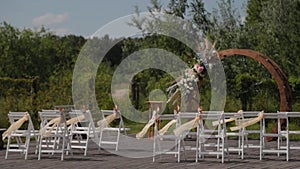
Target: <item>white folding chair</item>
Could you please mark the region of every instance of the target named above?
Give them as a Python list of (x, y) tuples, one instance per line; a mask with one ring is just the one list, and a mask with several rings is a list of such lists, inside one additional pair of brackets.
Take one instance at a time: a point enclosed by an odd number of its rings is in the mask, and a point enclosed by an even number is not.
[(40, 160), (42, 152), (43, 153), (53, 154), (56, 153), (61, 153), (61, 160), (65, 159), (64, 158), (64, 154), (69, 152), (73, 153), (71, 151), (71, 146), (70, 141), (69, 134), (64, 113), (57, 110), (45, 110), (41, 112), (39, 112), (39, 115), (41, 120), (39, 136), (39, 149), (38, 160)]
[[(196, 162), (198, 161), (198, 157), (200, 157), (204, 158), (205, 155), (216, 155), (218, 159), (221, 154), (222, 162), (224, 164), (225, 152), (227, 156), (228, 154), (227, 138), (226, 127), (226, 123), (223, 123), (225, 118), (224, 112), (222, 111), (210, 111), (200, 115), (202, 116), (201, 117), (200, 124), (198, 130), (198, 132), (197, 147), (198, 145), (197, 151)], [(215, 127), (212, 126), (212, 122), (216, 122), (216, 120), (218, 125)]]
[[(87, 155), (88, 145), (90, 138), (94, 138), (95, 128), (91, 114), (89, 110), (85, 111), (79, 110), (74, 110), (70, 112), (69, 113), (71, 120), (74, 119), (78, 119), (80, 118), (82, 120), (76, 120), (76, 122), (69, 125), (70, 132), (70, 140), (72, 149), (84, 149), (84, 156), (86, 156)], [(84, 117), (83, 119), (80, 117)]]
[[(181, 134), (177, 136), (174, 134), (172, 129), (175, 129), (180, 126), (183, 119), (180, 119), (184, 117), (183, 116), (181, 112), (179, 116), (179, 114), (165, 114), (159, 115), (158, 120), (159, 121), (155, 120), (154, 126), (153, 147), (153, 162), (155, 162), (155, 159), (156, 155), (168, 154), (172, 154), (176, 156), (177, 158), (177, 162), (180, 162), (180, 156), (181, 151), (185, 151), (184, 142), (184, 138), (189, 131), (185, 131)], [(168, 125), (170, 123), (171, 125), (174, 121), (176, 123), (172, 125), (174, 126), (169, 128), (165, 133), (161, 133), (161, 131), (159, 127), (159, 124), (164, 124)], [(153, 115), (156, 116), (156, 112), (154, 110)], [(193, 117), (197, 116), (195, 115), (195, 113)]]
[[(282, 113), (286, 113), (287, 118), (288, 118), (286, 126), (286, 132), (288, 132), (288, 137), (289, 135), (288, 140), (289, 139), (288, 141), (290, 141), (290, 135), (300, 135), (300, 130), (295, 129), (291, 127), (291, 122), (296, 120), (297, 118), (297, 121), (300, 120), (300, 112), (279, 112)], [(300, 150), (300, 145), (290, 144), (289, 147), (289, 149), (294, 150)]]
[[(251, 136), (259, 137), (261, 132), (260, 130), (260, 126), (259, 125), (256, 127), (246, 127), (244, 128), (245, 136), (245, 142), (244, 147), (245, 145), (246, 150), (249, 149), (260, 149), (260, 144), (259, 139), (254, 141), (254, 139), (250, 145), (249, 140), (249, 136), (253, 135)], [(243, 119), (245, 120), (255, 118), (259, 115), (260, 111), (243, 111)], [(250, 128), (252, 129), (249, 129)]]
[[(28, 120), (23, 123), (22, 126), (28, 126), (24, 129), (20, 129), (20, 128), (15, 130), (10, 133), (8, 133), (8, 137), (7, 135), (8, 141), (6, 151), (5, 159), (9, 158), (8, 157), (8, 153), (11, 152), (21, 152), (25, 154), (25, 161), (27, 158), (29, 149), (30, 139), (32, 138), (36, 139), (35, 140), (37, 144), (37, 137), (36, 132), (34, 129), (34, 127), (30, 116), (28, 112), (9, 112), (8, 117), (11, 124), (13, 125), (19, 120), (25, 116), (27, 116)], [(12, 139), (15, 138), (16, 142), (17, 143), (12, 143)], [(25, 143), (24, 140), (21, 138), (25, 138)]]
[[(265, 153), (277, 153), (278, 157), (282, 153), (286, 154), (286, 159), (288, 162), (289, 158), (289, 146), (288, 131), (286, 130), (283, 131), (281, 127), (280, 119), (283, 119), (288, 120), (286, 113), (264, 113), (264, 117), (263, 119), (260, 123), (260, 131), (261, 129), (260, 138), (260, 159), (261, 161)], [(277, 123), (277, 133), (271, 133), (267, 131), (266, 130), (267, 120), (275, 120)], [(267, 137), (276, 137), (277, 139), (277, 147), (267, 147), (266, 140)], [(286, 138), (286, 146), (280, 146), (282, 138)]]
[[(180, 162), (181, 155), (180, 155), (183, 150), (184, 154), (184, 155), (186, 159), (186, 151), (195, 151), (197, 156), (197, 145), (193, 146), (194, 145), (190, 145), (186, 146), (184, 141), (187, 137), (188, 136), (197, 136), (197, 131), (193, 131), (189, 129), (190, 125), (194, 126), (196, 125), (193, 130), (198, 128), (199, 123), (195, 121), (194, 121), (197, 116), (198, 118), (199, 112), (178, 112), (174, 110), (174, 115), (170, 114), (164, 114), (159, 116), (159, 124), (155, 121), (154, 139), (153, 152), (153, 163), (155, 160), (155, 156), (159, 154), (174, 154), (177, 158), (177, 162)], [(169, 122), (167, 124), (174, 120), (176, 120), (175, 128), (171, 128), (175, 130), (170, 130), (165, 134), (160, 134), (160, 131), (164, 128), (160, 129), (159, 130), (159, 125), (165, 121)], [(176, 129), (180, 129), (181, 133), (176, 135), (173, 131), (178, 130)], [(189, 123), (188, 128), (185, 127), (181, 128), (185, 124)], [(197, 162), (197, 157), (196, 159)]]
[[(120, 138), (120, 134), (122, 133), (126, 135), (127, 135), (127, 131), (131, 129), (127, 128), (125, 128), (124, 123), (121, 112), (120, 111), (110, 110), (101, 110), (102, 118), (103, 119), (115, 113), (116, 113), (116, 118), (113, 120), (116, 121), (118, 123), (115, 127), (110, 124), (109, 124), (103, 128), (100, 128), (100, 131), (97, 129), (100, 133), (99, 144), (98, 142), (99, 147), (105, 148), (109, 148), (108, 147), (104, 147), (104, 145), (115, 145), (115, 151), (118, 151), (119, 142)], [(112, 123), (114, 123), (113, 121)]]
[[(281, 113), (285, 113), (286, 117), (286, 130), (281, 132), (286, 132), (287, 136), (288, 136), (286, 141), (286, 145), (282, 145), (281, 146), (281, 148), (286, 148), (288, 150), (287, 159), (288, 160), (289, 158), (290, 150), (300, 150), (300, 145), (298, 144), (293, 144), (290, 142), (292, 134), (293, 135), (300, 135), (300, 130), (295, 129), (297, 128), (292, 127), (291, 122), (295, 122), (299, 121), (300, 117), (300, 112), (278, 112)], [(281, 141), (280, 139), (281, 143), (282, 144), (282, 140)]]
[[(244, 159), (244, 153), (245, 143), (245, 139), (247, 136), (247, 134), (245, 128), (242, 128), (237, 131), (227, 131), (226, 133), (228, 138), (231, 137), (237, 137), (237, 146), (229, 146), (228, 149), (229, 153), (232, 152), (238, 152), (239, 156), (240, 154), (241, 159)], [(236, 119), (233, 121), (235, 124), (236, 125), (240, 125), (243, 121), (244, 119), (243, 112), (226, 112), (225, 115), (225, 122), (227, 118), (228, 119)]]

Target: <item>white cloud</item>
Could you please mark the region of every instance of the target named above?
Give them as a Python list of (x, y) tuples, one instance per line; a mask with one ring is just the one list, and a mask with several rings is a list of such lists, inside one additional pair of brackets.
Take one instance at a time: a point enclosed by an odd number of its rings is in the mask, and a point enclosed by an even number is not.
[(66, 27), (64, 23), (65, 21), (69, 19), (69, 15), (68, 13), (56, 14), (51, 13), (47, 13), (43, 15), (35, 18), (32, 21), (33, 26), (38, 29), (43, 26), (50, 31), (58, 35), (62, 35), (71, 34), (71, 30), (67, 28)]
[(47, 13), (43, 15), (38, 17), (34, 18), (32, 21), (33, 26), (39, 27), (41, 26), (45, 26), (54, 25), (62, 23), (67, 20), (69, 16), (68, 13), (59, 14)]

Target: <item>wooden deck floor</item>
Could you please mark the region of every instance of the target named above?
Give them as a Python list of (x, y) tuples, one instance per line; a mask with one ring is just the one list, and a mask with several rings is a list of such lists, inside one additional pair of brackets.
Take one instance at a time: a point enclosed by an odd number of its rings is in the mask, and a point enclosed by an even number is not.
[[(41, 160), (37, 160), (37, 156), (34, 152), (34, 145), (31, 145), (31, 152), (29, 153), (28, 160), (24, 160), (24, 156), (19, 153), (10, 153), (7, 160), (4, 159), (5, 154), (5, 150), (0, 150), (0, 169), (16, 169), (20, 168), (25, 169), (52, 169), (65, 168), (76, 169), (101, 168), (105, 169), (112, 168), (121, 169), (126, 168), (135, 169), (143, 169), (162, 168), (166, 169), (201, 168), (254, 168), (300, 168), (300, 150), (291, 150), (290, 161), (285, 161), (285, 155), (278, 156), (275, 154), (266, 154), (263, 160), (259, 161), (259, 149), (248, 149), (243, 160), (236, 154), (229, 154), (229, 161), (227, 157), (223, 165), (220, 160), (213, 156), (202, 159), (197, 163), (195, 163), (195, 151), (187, 151), (186, 160), (182, 156), (182, 162), (178, 163), (174, 155), (160, 155), (156, 158), (156, 162), (152, 163), (152, 157), (142, 158), (130, 158), (116, 155), (103, 150), (98, 150), (98, 146), (92, 141), (89, 147), (88, 154), (85, 158), (80, 150), (73, 151), (73, 155), (66, 156), (64, 161), (60, 161), (60, 155), (56, 154), (52, 156), (47, 155), (43, 155)], [(229, 140), (229, 144), (233, 144), (237, 140)], [(300, 144), (300, 142), (293, 141), (292, 144)], [(185, 141), (189, 144), (193, 144), (193, 141)], [(251, 142), (258, 142), (258, 140), (251, 140)], [(276, 144), (276, 142), (271, 142), (267, 144)]]

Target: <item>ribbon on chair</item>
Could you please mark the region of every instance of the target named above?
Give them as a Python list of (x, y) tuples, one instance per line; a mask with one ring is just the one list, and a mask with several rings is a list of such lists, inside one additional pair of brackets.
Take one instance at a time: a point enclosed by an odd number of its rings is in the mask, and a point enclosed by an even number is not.
[(201, 119), (201, 115), (200, 114), (192, 120), (183, 124), (174, 130), (174, 131), (175, 136), (179, 136), (182, 135), (183, 132), (188, 131), (192, 129), (197, 127), (198, 126)]
[(170, 121), (163, 127), (163, 128), (158, 131), (159, 136), (160, 135), (164, 135), (172, 125), (176, 124), (177, 121), (174, 119)]
[(264, 112), (260, 112), (258, 115), (258, 117), (254, 118), (249, 119), (251, 120), (246, 119), (246, 122), (240, 124), (240, 125), (232, 127), (230, 127), (230, 130), (233, 131), (239, 130), (246, 127), (250, 126), (261, 121), (264, 117)]
[(156, 119), (157, 119), (157, 117), (156, 113), (157, 115), (156, 111), (153, 111), (153, 113), (152, 117), (140, 132), (136, 134), (136, 138), (139, 139), (143, 138), (144, 136), (147, 132), (150, 127), (154, 124)]
[(12, 124), (10, 126), (2, 135), (2, 138), (3, 140), (9, 135), (13, 132), (18, 129), (22, 126), (24, 122), (29, 120), (29, 113), (28, 115), (27, 111), (23, 117)]
[[(54, 128), (60, 123), (62, 119), (61, 117), (56, 117), (58, 118), (55, 118), (51, 120), (41, 129), (40, 130), (39, 134), (42, 135), (47, 136), (45, 137), (49, 137)], [(47, 129), (50, 125), (51, 127), (48, 132)]]
[(109, 124), (117, 118), (118, 118), (119, 112), (116, 105), (115, 105), (114, 109), (114, 113), (97, 122), (98, 128), (96, 129), (102, 130), (107, 127), (108, 127)]
[[(234, 121), (238, 120), (237, 119), (236, 117), (232, 117), (228, 119), (223, 120), (225, 121), (221, 120), (220, 122), (218, 121), (216, 121), (212, 122), (212, 126), (216, 126), (220, 123), (221, 124), (228, 123)], [(238, 114), (242, 114), (243, 112), (243, 110), (240, 110), (236, 113)]]
[(67, 125), (71, 125), (67, 128), (69, 129), (73, 126), (72, 125), (77, 123), (85, 119), (85, 115), (83, 113), (82, 115), (75, 117), (72, 118), (66, 121)]
[(85, 119), (85, 115), (83, 113), (82, 115), (75, 117), (72, 118), (68, 120), (67, 120), (66, 124), (67, 122), (67, 125), (69, 125), (77, 123)]
[[(172, 125), (176, 124), (177, 120), (176, 119), (172, 119), (174, 120), (169, 121), (165, 126), (158, 131), (159, 136), (160, 135), (164, 135)], [(178, 104), (174, 110), (174, 114), (179, 114), (180, 112), (180, 107)]]

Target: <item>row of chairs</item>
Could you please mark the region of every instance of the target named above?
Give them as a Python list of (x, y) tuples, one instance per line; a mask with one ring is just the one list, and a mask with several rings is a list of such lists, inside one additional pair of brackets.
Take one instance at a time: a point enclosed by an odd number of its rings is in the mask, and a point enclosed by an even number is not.
[[(8, 159), (8, 152), (20, 152), (24, 154), (26, 160), (28, 155), (29, 149), (30, 141), (34, 141), (35, 145), (35, 154), (38, 154), (38, 159), (41, 159), (41, 155), (45, 153), (52, 155), (56, 153), (61, 153), (61, 160), (64, 160), (64, 155), (73, 154), (72, 149), (80, 149), (84, 151), (84, 156), (86, 156), (90, 139), (92, 139), (100, 146), (107, 144), (114, 145), (117, 152), (118, 148), (119, 140), (122, 131), (125, 135), (128, 128), (125, 128), (121, 113), (120, 112), (116, 119), (118, 124), (115, 128), (108, 125), (100, 129), (95, 123), (91, 113), (89, 110), (85, 111), (79, 110), (72, 110), (67, 113), (59, 110), (43, 110), (39, 112), (40, 121), (40, 130), (35, 130), (30, 115), (26, 112), (9, 112), (8, 116), (9, 120), (12, 125), (18, 123), (22, 118), (27, 117), (27, 122), (22, 125), (24, 129), (18, 129), (8, 133), (7, 139), (8, 137), (5, 159)], [(102, 119), (104, 119), (108, 116), (116, 112), (113, 110), (101, 110)], [(116, 138), (108, 140), (104, 136), (106, 132), (116, 132)]]
[[(207, 155), (215, 155), (219, 158), (220, 155), (223, 163), (225, 155), (228, 151), (228, 147), (226, 145), (227, 140), (226, 127), (226, 123), (222, 123), (225, 119), (225, 114), (222, 112), (210, 112), (206, 114), (201, 114), (197, 112), (185, 112), (179, 113), (175, 112), (174, 115), (163, 115), (165, 114), (159, 116), (159, 123), (157, 122), (155, 123), (153, 152), (153, 163), (155, 160), (155, 156), (159, 154), (173, 154), (177, 157), (177, 161), (180, 162), (180, 155), (182, 151), (186, 154), (185, 151), (191, 150), (196, 152), (195, 160), (198, 162), (198, 158), (203, 158)], [(183, 125), (188, 122), (197, 123), (196, 131), (189, 130), (189, 128), (185, 129), (179, 134), (174, 134), (173, 129), (163, 134), (159, 134), (159, 124), (164, 124), (171, 120), (176, 120), (175, 130), (180, 128)], [(196, 135), (196, 142), (194, 146), (186, 146), (184, 140), (188, 135)], [(212, 122), (217, 122), (217, 126), (211, 126)], [(196, 120), (194, 121), (192, 120), (195, 119), (200, 116), (199, 121)]]
[[(247, 127), (242, 127), (238, 130), (234, 132), (230, 131), (226, 123), (231, 118), (235, 120), (235, 125), (239, 125), (251, 118), (257, 117), (260, 112), (225, 113), (222, 111), (211, 111), (203, 114), (196, 112), (176, 112), (172, 115), (168, 114), (159, 115), (159, 121), (156, 120), (154, 125), (153, 162), (157, 154), (172, 154), (176, 156), (179, 163), (181, 159), (181, 152), (185, 152), (189, 150), (195, 151), (195, 161), (208, 155), (216, 155), (224, 163), (225, 157), (229, 157), (229, 153), (236, 152), (240, 155), (241, 159), (244, 159), (245, 149), (252, 148), (259, 148), (260, 158), (261, 161), (266, 153), (277, 153), (278, 156), (285, 153), (287, 162), (289, 159), (290, 150), (296, 149), (300, 149), (300, 146), (290, 144), (290, 134), (300, 134), (300, 131), (295, 131), (290, 129), (290, 120), (293, 118), (300, 118), (300, 112), (288, 112), (264, 113), (262, 119), (259, 123), (259, 127), (252, 131)], [(65, 154), (72, 154), (72, 149), (83, 149), (86, 156), (87, 154), (89, 140), (92, 139), (101, 146), (108, 144), (115, 146), (115, 151), (117, 151), (121, 132), (126, 133), (128, 129), (124, 127), (122, 115), (117, 116), (119, 124), (116, 128), (108, 127), (98, 129), (94, 122), (90, 111), (73, 110), (68, 113), (69, 116), (68, 121), (63, 112), (56, 110), (44, 110), (38, 113), (41, 120), (40, 127), (38, 131), (34, 129), (30, 115), (26, 112), (9, 112), (8, 116), (11, 124), (13, 124), (27, 115), (27, 128), (24, 130), (18, 129), (9, 134), (5, 159), (7, 159), (9, 152), (21, 152), (25, 154), (25, 159), (27, 159), (30, 141), (33, 139), (36, 144), (35, 153), (38, 154), (38, 160), (44, 152), (51, 155), (55, 153), (61, 153), (61, 160), (63, 160)], [(173, 130), (181, 127), (186, 123), (198, 117), (200, 117), (194, 130), (187, 129), (179, 134), (175, 135)], [(160, 132), (160, 126), (173, 120), (177, 121), (172, 129), (162, 135)], [(267, 123), (271, 120), (277, 121), (277, 132), (275, 133), (266, 130)], [(186, 146), (184, 141), (187, 135), (191, 135), (196, 136), (196, 141), (194, 146)], [(252, 145), (248, 143), (248, 137), (251, 133), (259, 135), (259, 139), (258, 144)], [(104, 131), (116, 132), (116, 140), (105, 140)], [(277, 139), (277, 147), (268, 147), (266, 140), (269, 136)], [(237, 146), (231, 146), (227, 144), (228, 137), (237, 137)], [(101, 110), (103, 119), (116, 112), (113, 110)], [(280, 120), (286, 120), (286, 127), (282, 128)], [(76, 120), (71, 124), (70, 119)], [(12, 138), (15, 138), (16, 142), (12, 142)]]
[[(153, 161), (155, 161), (155, 155), (160, 154), (173, 154), (177, 157), (177, 161), (180, 162), (180, 153), (189, 150), (195, 151), (195, 160), (197, 163), (199, 158), (203, 158), (207, 155), (216, 155), (218, 159), (220, 156), (223, 164), (226, 156), (229, 159), (229, 153), (237, 153), (241, 159), (244, 159), (245, 150), (251, 148), (255, 148), (259, 149), (259, 159), (262, 160), (266, 153), (276, 153), (279, 157), (282, 153), (286, 155), (287, 162), (289, 159), (290, 150), (300, 149), (300, 145), (290, 145), (290, 134), (300, 134), (300, 131), (291, 130), (289, 126), (291, 119), (298, 118), (300, 117), (300, 112), (280, 112), (274, 113), (252, 112), (229, 113), (225, 113), (222, 111), (211, 111), (201, 115), (200, 112), (180, 112), (182, 113), (175, 112), (174, 115), (159, 115), (159, 120), (155, 124), (153, 154)], [(187, 130), (181, 133), (181, 135), (174, 135), (173, 129), (163, 135), (159, 133), (160, 127), (161, 124), (165, 124), (172, 120), (176, 120), (175, 129), (178, 128), (186, 122), (200, 115), (201, 117), (195, 130)], [(258, 127), (254, 129), (249, 129), (249, 127), (241, 127), (235, 131), (231, 131), (226, 124), (230, 119), (234, 119), (234, 125), (241, 125), (251, 119), (257, 118), (260, 113), (263, 113), (263, 118), (258, 121)], [(196, 138), (196, 142), (194, 147), (188, 146), (185, 145), (184, 140), (187, 135), (194, 135)], [(277, 121), (277, 133), (267, 130), (267, 125), (269, 121)], [(251, 134), (256, 134), (259, 138), (256, 144), (250, 144), (248, 139)], [(237, 141), (237, 145), (228, 145), (228, 137), (235, 137)], [(277, 146), (270, 146), (266, 140), (270, 137), (277, 141)], [(286, 127), (283, 128), (281, 121), (286, 120)], [(173, 146), (170, 147), (170, 140), (173, 140)]]

